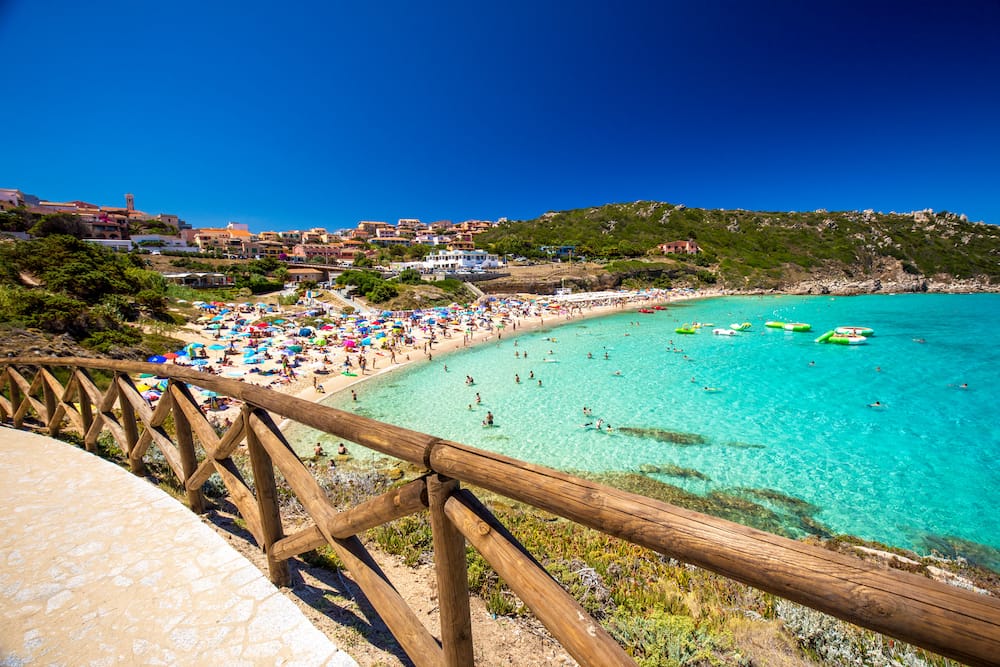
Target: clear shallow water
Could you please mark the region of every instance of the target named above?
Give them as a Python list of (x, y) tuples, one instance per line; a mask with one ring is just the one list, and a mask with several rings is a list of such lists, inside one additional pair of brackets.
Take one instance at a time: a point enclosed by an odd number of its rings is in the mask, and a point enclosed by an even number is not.
[[(901, 295), (848, 297), (734, 297), (682, 303), (650, 315), (627, 312), (531, 332), (461, 352), (356, 386), (359, 402), (339, 393), (323, 402), (406, 427), (567, 471), (638, 471), (643, 464), (672, 464), (702, 472), (708, 480), (653, 474), (655, 478), (700, 494), (738, 488), (771, 489), (819, 507), (813, 518), (835, 531), (926, 552), (939, 535), (1000, 549), (1000, 463), (1000, 426), (998, 420), (1000, 361), (1000, 295)], [(814, 337), (838, 325), (863, 325), (876, 329), (866, 346), (815, 345)], [(731, 337), (714, 336), (708, 326), (695, 335), (676, 335), (675, 327), (694, 320), (726, 327), (732, 322), (751, 321), (753, 329)], [(763, 327), (771, 319), (812, 323), (811, 333), (792, 333)], [(304, 429), (288, 432), (297, 450), (307, 455), (318, 434)], [(610, 434), (582, 426), (599, 418), (614, 425)], [(480, 426), (487, 409), (495, 413), (495, 429)], [(474, 387), (464, 385), (466, 374), (475, 377)], [(691, 445), (664, 440), (699, 440)], [(999, 556), (987, 548), (987, 562)], [(867, 407), (878, 399), (885, 408)]]

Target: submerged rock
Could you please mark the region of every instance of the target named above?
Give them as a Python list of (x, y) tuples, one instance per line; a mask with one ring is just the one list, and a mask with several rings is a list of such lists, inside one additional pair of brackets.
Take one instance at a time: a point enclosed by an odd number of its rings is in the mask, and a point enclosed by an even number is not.
[(638, 437), (656, 440), (662, 442), (681, 445), (706, 445), (710, 443), (705, 436), (694, 433), (679, 432), (662, 429), (638, 427), (629, 427), (618, 427), (619, 432)]
[(659, 466), (659, 473), (675, 477), (701, 479), (699, 480), (710, 481), (711, 478), (697, 469), (686, 468), (670, 463), (666, 463)]
[(736, 488), (735, 492), (751, 496), (774, 503), (786, 509), (790, 512), (799, 516), (812, 516), (821, 509), (807, 501), (794, 497), (773, 489), (765, 488)]

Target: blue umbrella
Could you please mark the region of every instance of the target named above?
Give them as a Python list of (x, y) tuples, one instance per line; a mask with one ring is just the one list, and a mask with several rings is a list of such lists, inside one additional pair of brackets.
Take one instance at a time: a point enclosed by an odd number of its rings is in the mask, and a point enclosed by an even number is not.
[(226, 349), (226, 345), (217, 344), (213, 344), (208, 346), (208, 349), (217, 351)]
[(191, 362), (193, 366), (201, 366), (206, 365), (210, 362), (206, 359), (196, 359)]
[(154, 363), (166, 363), (166, 358), (160, 355), (154, 355), (147, 358), (147, 362)]

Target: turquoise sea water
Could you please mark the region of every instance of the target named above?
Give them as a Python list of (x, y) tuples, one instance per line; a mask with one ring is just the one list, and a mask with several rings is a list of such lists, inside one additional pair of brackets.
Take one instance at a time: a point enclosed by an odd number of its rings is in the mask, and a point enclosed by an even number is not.
[[(630, 311), (503, 338), (501, 342), (458, 352), (357, 386), (358, 403), (341, 393), (324, 402), (388, 422), (567, 471), (638, 471), (643, 464), (672, 464), (702, 472), (708, 480), (653, 474), (655, 478), (700, 494), (737, 489), (768, 489), (806, 501), (819, 508), (812, 517), (834, 531), (921, 551), (962, 540), (966, 552), (986, 546), (980, 560), (1000, 567), (1000, 512), (995, 511), (1000, 494), (1000, 385), (1000, 295), (884, 295), (851, 297), (731, 297), (680, 303), (648, 316)], [(865, 346), (816, 345), (813, 338), (837, 325), (865, 325), (876, 330)], [(731, 322), (752, 322), (752, 329), (733, 337), (713, 336), (709, 325), (694, 335), (677, 335), (673, 329), (692, 320), (727, 328)], [(766, 320), (811, 322), (811, 333), (792, 333), (763, 327)], [(318, 435), (301, 430), (288, 434), (299, 451), (308, 454)], [(613, 425), (611, 433), (582, 426), (599, 418)], [(481, 427), (487, 409), (494, 413), (496, 428)], [(465, 386), (466, 374), (475, 377), (475, 386)], [(878, 400), (884, 408), (867, 407)]]

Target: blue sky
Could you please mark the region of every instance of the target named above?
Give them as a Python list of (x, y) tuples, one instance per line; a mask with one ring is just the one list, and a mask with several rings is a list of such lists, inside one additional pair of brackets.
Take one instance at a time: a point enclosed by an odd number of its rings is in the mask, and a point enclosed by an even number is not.
[(531, 218), (552, 210), (647, 199), (711, 208), (771, 210), (948, 210), (1000, 224), (1000, 4), (994, 0), (907, 3), (702, 0), (686, 2), (444, 2), (93, 2), (0, 0), (0, 62), (6, 64), (0, 106), (0, 187), (14, 187), (45, 198), (122, 206), (124, 192), (133, 192), (142, 211), (176, 213), (196, 227), (248, 222), (253, 230), (353, 226), (358, 220)]

